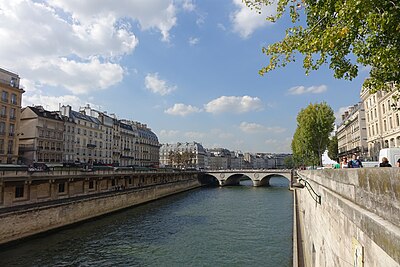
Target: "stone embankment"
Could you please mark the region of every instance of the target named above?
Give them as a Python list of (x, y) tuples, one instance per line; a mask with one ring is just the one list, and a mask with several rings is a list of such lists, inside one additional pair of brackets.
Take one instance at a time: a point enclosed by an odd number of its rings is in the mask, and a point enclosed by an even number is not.
[(295, 189), (295, 204), (298, 224), (294, 226), (299, 238), (293, 238), (297, 241), (297, 251), (294, 252), (300, 266), (357, 266), (396, 267), (400, 266), (400, 168), (365, 168), (359, 169), (322, 170), (302, 171), (298, 173), (299, 181), (306, 187)]
[(5, 243), (79, 222), (132, 206), (155, 200), (160, 198), (195, 188), (200, 186), (196, 173), (134, 173), (98, 172), (84, 173), (80, 172), (64, 173), (15, 173), (11, 175), (4, 173), (0, 174), (1, 197), (0, 202), (0, 245)]

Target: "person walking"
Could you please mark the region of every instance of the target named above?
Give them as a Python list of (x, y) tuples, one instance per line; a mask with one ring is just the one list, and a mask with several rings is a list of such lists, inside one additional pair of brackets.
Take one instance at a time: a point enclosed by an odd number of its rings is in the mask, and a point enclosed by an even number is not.
[(384, 158), (383, 156), (382, 161), (379, 165), (379, 167), (392, 167), (387, 158), (385, 156)]
[(352, 160), (349, 161), (348, 166), (350, 168), (362, 168), (363, 166), (361, 160), (359, 158), (358, 159), (356, 154), (353, 154), (352, 156)]

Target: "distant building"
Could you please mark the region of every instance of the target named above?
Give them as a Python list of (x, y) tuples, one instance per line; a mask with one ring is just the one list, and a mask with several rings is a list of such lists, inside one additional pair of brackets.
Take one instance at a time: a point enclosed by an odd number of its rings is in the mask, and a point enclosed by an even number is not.
[(18, 155), (18, 136), (24, 134), (16, 131), (19, 129), (19, 125), (21, 110), (21, 99), (24, 92), (20, 87), (20, 77), (16, 74), (0, 68), (0, 85), (1, 95), (0, 118), (0, 163), (17, 163)]
[(180, 142), (172, 144), (163, 144), (160, 149), (160, 164), (163, 166), (171, 166), (173, 165), (171, 161), (170, 154), (172, 151), (173, 153), (177, 152), (179, 153), (188, 152), (193, 154), (192, 162), (190, 167), (202, 169), (206, 168), (206, 151), (200, 143), (194, 142), (185, 142), (181, 143)]
[(367, 138), (367, 134), (366, 125), (364, 104), (361, 102), (349, 108), (349, 109), (342, 114), (342, 122), (338, 125), (337, 129), (338, 149), (338, 157), (349, 156), (352, 154), (356, 154), (363, 158), (364, 158), (368, 155)]
[(41, 106), (29, 106), (22, 109), (21, 116), (21, 120), (19, 130), (24, 135), (20, 135), (19, 142), (19, 154), (20, 162), (24, 164), (30, 164), (38, 162), (55, 163), (62, 163), (63, 159), (64, 141), (64, 121), (60, 115), (56, 112), (48, 111)]

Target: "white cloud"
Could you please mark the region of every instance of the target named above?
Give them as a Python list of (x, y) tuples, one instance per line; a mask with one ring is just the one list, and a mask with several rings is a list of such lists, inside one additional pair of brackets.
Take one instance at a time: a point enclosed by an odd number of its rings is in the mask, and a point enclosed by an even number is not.
[(165, 80), (161, 80), (158, 76), (158, 73), (148, 73), (145, 78), (145, 87), (154, 93), (159, 94), (163, 96), (171, 93), (172, 92), (178, 88), (175, 86), (169, 86)]
[(179, 131), (177, 130), (166, 130), (162, 129), (164, 130), (160, 130), (159, 135), (160, 137), (167, 138), (176, 137), (179, 133)]
[(199, 42), (199, 38), (194, 37), (190, 37), (188, 43), (189, 41), (189, 44), (193, 46), (198, 44)]
[(176, 103), (178, 104), (174, 104), (174, 106), (165, 110), (165, 113), (172, 115), (186, 116), (187, 115), (193, 113), (197, 113), (202, 111), (198, 108), (190, 105), (186, 105), (181, 103)]
[(234, 137), (234, 135), (230, 132), (226, 132), (225, 130), (217, 129), (213, 129), (210, 131), (213, 137), (215, 137), (215, 136), (221, 139), (229, 139)]
[(242, 0), (233, 0), (233, 4), (236, 6), (237, 10), (231, 14), (231, 19), (233, 26), (233, 31), (239, 34), (243, 38), (247, 38), (257, 29), (271, 24), (271, 22), (266, 21), (266, 17), (276, 14), (276, 2), (268, 6), (264, 6), (260, 9), (261, 13), (260, 15), (257, 10), (252, 10), (244, 4)]
[(251, 111), (258, 111), (262, 109), (262, 104), (261, 100), (257, 97), (243, 96), (242, 97), (238, 96), (222, 96), (216, 99), (215, 99), (204, 105), (206, 111), (212, 113), (221, 113), (226, 112), (239, 113), (243, 113)]
[(284, 153), (291, 153), (291, 144), (292, 138), (288, 137), (287, 138), (281, 139), (266, 139), (264, 143), (268, 146), (268, 150), (271, 151), (273, 151), (279, 153), (279, 152)]
[(169, 41), (169, 32), (176, 24), (176, 10), (173, 0), (134, 1), (122, 0), (116, 4), (112, 1), (100, 0), (50, 0), (46, 1), (20, 0), (18, 1), (0, 1), (0, 38), (7, 41), (0, 42), (0, 52), (1, 64), (7, 68), (17, 70), (21, 77), (28, 79), (41, 86), (49, 85), (53, 86), (64, 87), (74, 94), (88, 93), (100, 89), (105, 89), (118, 83), (123, 79), (124, 72), (119, 62), (122, 57), (132, 53), (138, 44), (138, 40), (132, 29), (137, 24), (141, 30), (155, 30), (160, 32), (164, 41)]
[(310, 93), (315, 94), (323, 93), (324, 92), (328, 89), (326, 85), (321, 85), (317, 86), (312, 86), (308, 87), (302, 86), (297, 86), (293, 87), (288, 90), (288, 93), (292, 95), (298, 95)]
[(226, 31), (226, 27), (221, 23), (219, 23), (218, 22), (217, 27), (223, 31)]
[(191, 131), (189, 132), (187, 132), (183, 135), (186, 137), (192, 140), (198, 141), (198, 142), (205, 137), (205, 134), (201, 132), (197, 132)]
[(246, 133), (282, 133), (286, 131), (286, 129), (281, 127), (267, 127), (260, 124), (254, 123), (242, 122), (239, 127), (240, 127), (241, 130)]
[(192, 0), (184, 0), (182, 6), (184, 10), (190, 12), (194, 11), (196, 6), (195, 5)]
[(39, 94), (33, 94), (35, 95), (25, 96), (23, 98), (23, 106), (33, 106), (38, 105), (42, 106), (47, 110), (54, 111), (59, 110), (59, 105), (70, 105), (75, 110), (79, 110), (80, 106), (81, 107), (88, 103), (84, 101), (78, 97), (73, 95), (55, 96), (46, 96)]
[(102, 17), (113, 16), (119, 19), (128, 18), (138, 21), (141, 28), (143, 30), (155, 29), (161, 32), (163, 41), (169, 41), (169, 32), (176, 24), (176, 8), (171, 0), (134, 1), (126, 0), (121, 0), (116, 5), (113, 1), (101, 0), (88, 0), (84, 1), (78, 0), (49, 0), (48, 2), (53, 6), (61, 9), (68, 13), (72, 14), (72, 18), (80, 21), (85, 24), (90, 23), (94, 17)]
[(336, 118), (335, 122), (336, 124), (340, 124), (342, 121), (342, 116), (345, 112), (349, 110), (350, 106), (344, 106), (346, 107), (341, 107), (335, 112), (334, 113), (335, 118)]

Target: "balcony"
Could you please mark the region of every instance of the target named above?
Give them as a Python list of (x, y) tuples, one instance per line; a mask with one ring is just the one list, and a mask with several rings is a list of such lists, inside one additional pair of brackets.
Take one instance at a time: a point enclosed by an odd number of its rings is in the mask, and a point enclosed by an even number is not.
[(125, 148), (122, 150), (127, 151), (131, 151), (131, 149), (129, 148)]
[(96, 148), (96, 145), (94, 144), (87, 144), (87, 148), (93, 148), (91, 149)]
[(33, 145), (21, 144), (23, 145), (19, 145), (19, 151), (21, 152), (34, 151), (35, 149), (34, 145)]

